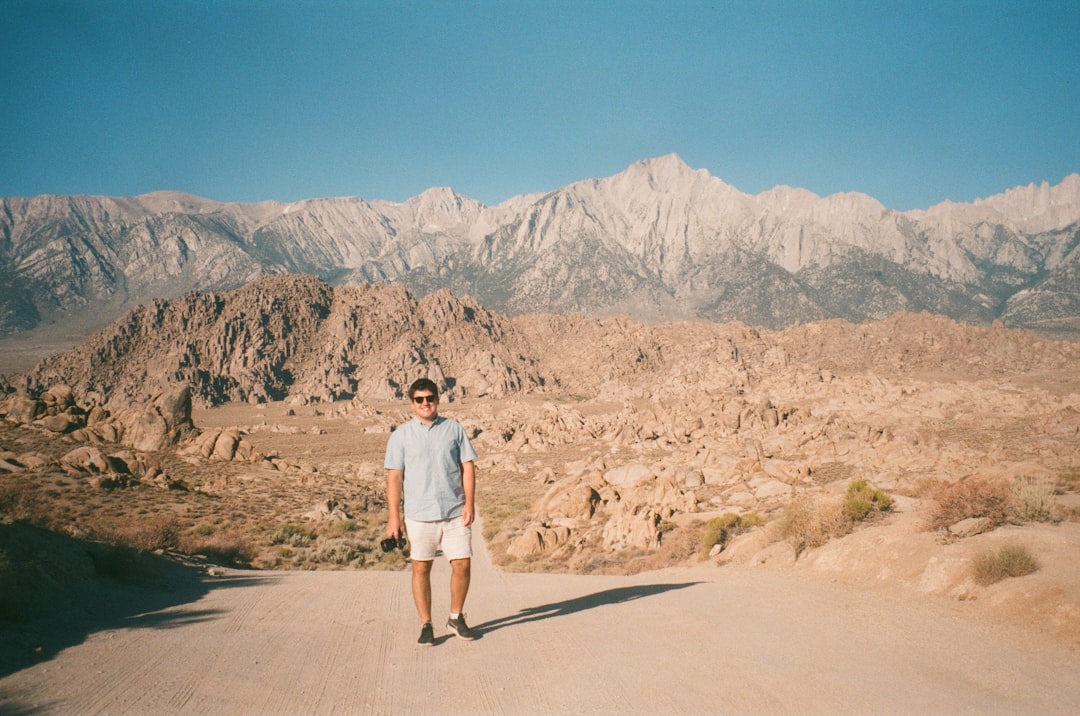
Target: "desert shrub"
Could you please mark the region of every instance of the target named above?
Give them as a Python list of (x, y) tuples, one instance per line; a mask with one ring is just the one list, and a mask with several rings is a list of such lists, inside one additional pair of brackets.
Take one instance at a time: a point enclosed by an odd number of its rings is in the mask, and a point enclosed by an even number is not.
[(991, 550), (982, 553), (975, 558), (974, 565), (975, 578), (978, 583), (985, 586), (999, 581), (1006, 578), (1022, 576), (1033, 573), (1039, 569), (1038, 561), (1027, 548), (1021, 545), (1009, 543), (996, 551)]
[(215, 533), (215, 529), (212, 525), (201, 523), (192, 528), (190, 531), (191, 534), (198, 537), (207, 537)]
[(175, 519), (164, 517), (157, 517), (131, 523), (118, 527), (98, 527), (93, 530), (94, 538), (109, 545), (126, 547), (138, 551), (153, 551), (177, 548), (179, 541), (179, 529)]
[(332, 540), (320, 546), (313, 556), (315, 562), (344, 566), (357, 562), (358, 566), (363, 565), (364, 561), (364, 555), (362, 550), (345, 540)]
[(317, 536), (311, 531), (303, 527), (295, 525), (285, 525), (272, 532), (269, 539), (271, 545), (286, 545), (294, 547), (302, 547), (308, 544), (314, 540)]
[(44, 527), (50, 527), (52, 520), (52, 509), (47, 501), (42, 499), (33, 485), (27, 482), (13, 480), (0, 483), (0, 516), (10, 521), (18, 521)]
[(357, 531), (358, 527), (355, 521), (351, 519), (346, 519), (342, 520), (336, 520), (330, 524), (329, 531), (332, 534), (344, 535)]
[(800, 501), (790, 504), (779, 520), (779, 535), (793, 547), (797, 556), (806, 550), (823, 545), (831, 538), (842, 536), (850, 532), (854, 523), (844, 515), (843, 501), (812, 502), (808, 501)]
[(866, 480), (859, 479), (851, 482), (848, 487), (843, 508), (844, 515), (853, 522), (860, 522), (880, 513), (890, 511), (893, 505), (893, 499), (881, 490), (873, 488)]
[(1020, 477), (1013, 483), (1013, 504), (1012, 509), (1014, 517), (1020, 522), (1053, 522), (1061, 519), (1061, 513), (1056, 496), (1056, 481), (1048, 478), (1028, 477)]
[(780, 537), (790, 543), (798, 556), (805, 550), (823, 545), (830, 539), (843, 536), (854, 530), (857, 525), (892, 509), (893, 499), (881, 490), (873, 488), (866, 480), (855, 480), (850, 483), (844, 497), (838, 500), (818, 501), (798, 501), (790, 504), (779, 520), (778, 527)]
[(754, 527), (764, 523), (764, 519), (756, 513), (750, 513), (743, 515), (730, 512), (711, 519), (706, 523), (704, 532), (701, 538), (701, 549), (707, 553), (716, 545), (724, 546), (734, 537)]
[(245, 566), (251, 563), (257, 552), (246, 536), (233, 532), (212, 535), (208, 537), (201, 537), (189, 534), (182, 539), (179, 546), (180, 551), (192, 555), (200, 555), (210, 560), (224, 565)]
[(990, 519), (995, 526), (1007, 523), (1010, 519), (1012, 508), (1013, 495), (1011, 487), (1007, 481), (990, 479), (979, 477), (973, 477), (952, 482), (938, 481), (929, 486), (928, 492), (932, 500), (932, 506), (928, 525), (932, 529), (942, 529), (968, 518), (976, 518), (981, 517)]

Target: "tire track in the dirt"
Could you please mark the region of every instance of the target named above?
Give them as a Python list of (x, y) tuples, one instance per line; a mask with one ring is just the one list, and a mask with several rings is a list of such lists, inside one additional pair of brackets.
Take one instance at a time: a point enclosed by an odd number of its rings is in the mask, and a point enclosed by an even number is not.
[(407, 600), (402, 596), (409, 591), (409, 573), (394, 573), (390, 586), (386, 588), (386, 602), (372, 605), (370, 643), (373, 647), (365, 652), (369, 654), (368, 660), (361, 659), (353, 671), (356, 692), (363, 707), (359, 712), (377, 714), (396, 713), (394, 697), (398, 687), (394, 677), (399, 665), (398, 649), (404, 618), (401, 613), (404, 608), (412, 609), (411, 599)]
[(144, 632), (137, 633), (126, 630), (97, 635), (98, 646), (105, 643), (111, 644), (92, 665), (96, 677), (88, 687), (84, 685), (70, 694), (70, 702), (65, 705), (65, 711), (73, 715), (99, 713), (103, 710), (100, 705), (125, 700), (124, 695), (131, 691), (143, 692), (150, 676), (166, 656), (152, 646), (152, 635)]
[[(249, 629), (253, 613), (257, 620), (261, 621), (273, 618), (276, 612), (287, 607), (288, 603), (278, 598), (276, 590), (270, 589), (263, 590), (261, 589), (248, 590), (247, 598), (243, 600), (235, 607), (231, 611), (223, 630), (225, 634), (232, 634)], [(275, 576), (265, 579), (269, 582), (276, 582), (281, 581), (282, 577)]]
[(357, 710), (358, 696), (354, 690), (341, 688), (341, 684), (352, 680), (356, 654), (363, 662), (367, 645), (364, 628), (369, 608), (362, 599), (349, 599), (362, 591), (366, 574), (351, 572), (296, 574), (282, 601), (289, 604), (276, 610), (277, 622), (267, 630), (264, 622), (258, 646), (258, 662), (267, 684), (291, 684), (290, 688), (263, 689), (258, 695), (259, 710), (268, 713), (330, 713), (336, 710), (354, 714)]
[[(312, 712), (358, 714), (366, 701), (364, 682), (372, 679), (371, 674), (379, 669), (380, 660), (369, 658), (373, 648), (378, 654), (375, 638), (380, 630), (377, 607), (366, 600), (358, 599), (347, 601), (345, 605), (328, 598), (328, 603), (317, 605), (322, 613), (326, 614), (333, 636), (324, 642), (317, 659), (308, 660), (309, 667), (296, 676), (300, 682), (313, 684), (312, 697), (303, 704)], [(335, 585), (336, 593), (361, 593), (362, 582), (384, 576), (341, 572)], [(345, 683), (344, 690), (338, 687)]]
[[(521, 581), (495, 567), (486, 544), (478, 539), (478, 547), (474, 556), (473, 575), (474, 595), (469, 598), (480, 611), (474, 612), (479, 618), (470, 620), (480, 637), (476, 642), (464, 646), (454, 657), (462, 660), (462, 671), (478, 674), (475, 686), (475, 703), (484, 707), (475, 709), (477, 713), (516, 714), (530, 711), (550, 698), (545, 677), (551, 663), (543, 652), (511, 627), (505, 631), (499, 628), (485, 630), (484, 625), (496, 625), (516, 615), (531, 602), (531, 595)], [(482, 534), (482, 526), (479, 520), (474, 530)], [(499, 659), (492, 659), (492, 653), (500, 655)], [(502, 663), (511, 659), (513, 664)]]

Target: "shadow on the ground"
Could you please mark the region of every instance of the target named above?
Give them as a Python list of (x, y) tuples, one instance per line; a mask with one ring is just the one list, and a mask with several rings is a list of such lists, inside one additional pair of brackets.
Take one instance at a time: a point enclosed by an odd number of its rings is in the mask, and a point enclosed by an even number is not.
[(488, 621), (473, 627), (478, 636), (502, 628), (552, 618), (559, 617), (602, 606), (622, 603), (696, 585), (702, 582), (649, 584), (614, 588), (558, 602), (523, 609), (514, 614)]
[[(267, 577), (230, 573), (226, 576), (212, 576), (205, 565), (148, 553), (130, 554), (118, 565), (115, 560), (104, 565), (101, 545), (24, 524), (0, 524), (0, 678), (54, 657), (61, 650), (82, 643), (93, 633), (113, 629), (141, 628), (166, 629), (219, 617), (215, 610), (176, 608), (199, 600), (213, 589), (257, 585)], [(0, 692), (0, 713), (12, 707)]]

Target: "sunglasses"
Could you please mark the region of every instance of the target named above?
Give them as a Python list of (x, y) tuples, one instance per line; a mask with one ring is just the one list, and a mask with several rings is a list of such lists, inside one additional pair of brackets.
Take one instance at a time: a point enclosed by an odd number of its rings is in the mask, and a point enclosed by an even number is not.
[(431, 395), (419, 395), (412, 398), (413, 402), (417, 404), (421, 404), (425, 402), (432, 403), (437, 403), (437, 396)]

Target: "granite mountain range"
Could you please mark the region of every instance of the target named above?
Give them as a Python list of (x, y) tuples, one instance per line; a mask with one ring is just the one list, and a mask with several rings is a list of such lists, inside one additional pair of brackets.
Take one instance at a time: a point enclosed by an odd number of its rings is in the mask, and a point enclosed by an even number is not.
[(976, 324), (1001, 319), (1006, 325), (1053, 331), (1080, 331), (1080, 175), (1072, 174), (1056, 185), (1028, 185), (970, 203), (946, 202), (924, 210), (894, 212), (863, 193), (822, 196), (783, 185), (757, 195), (746, 194), (673, 155), (639, 161), (615, 176), (580, 181), (555, 191), (515, 197), (490, 207), (445, 188), (433, 188), (402, 203), (346, 198), (248, 204), (222, 203), (174, 192), (159, 192), (131, 198), (51, 195), (0, 200), (0, 336), (51, 323), (74, 323), (96, 329), (136, 305), (198, 291), (231, 290), (265, 274), (309, 273), (333, 285), (398, 284), (421, 296), (446, 288), (505, 314), (581, 312), (596, 315), (626, 314), (641, 320), (705, 319), (777, 328), (826, 318), (877, 319), (902, 311), (925, 311)]

